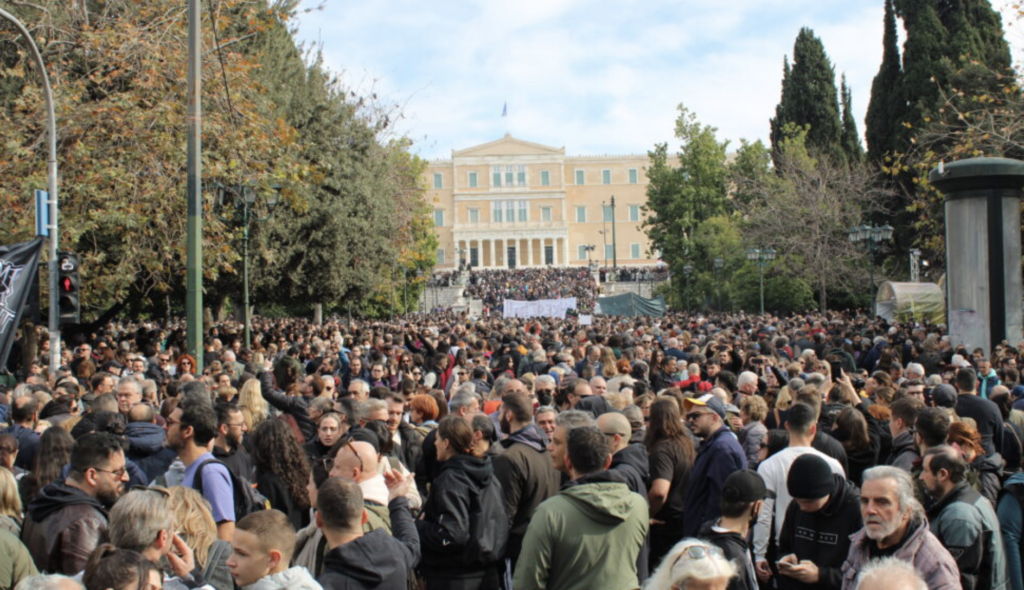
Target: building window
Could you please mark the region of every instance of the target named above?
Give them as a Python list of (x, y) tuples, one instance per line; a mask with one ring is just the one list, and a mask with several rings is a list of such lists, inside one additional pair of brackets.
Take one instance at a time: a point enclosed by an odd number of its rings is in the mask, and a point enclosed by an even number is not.
[(469, 224), (477, 224), (481, 221), (479, 219), (480, 209), (469, 209), (468, 214)]
[(611, 184), (611, 171), (607, 169), (602, 170), (602, 183), (606, 185)]
[(440, 227), (444, 226), (444, 210), (440, 209), (436, 209), (434, 212), (434, 218), (435, 226)]
[(518, 166), (517, 179), (517, 185), (521, 187), (526, 186), (526, 167), (523, 165)]
[(631, 258), (635, 260), (636, 259), (640, 259), (641, 255), (640, 244), (634, 243), (630, 245)]
[(439, 248), (437, 252), (437, 258), (436, 265), (444, 265), (446, 260), (445, 251), (443, 248)]
[(602, 208), (603, 222), (612, 222), (614, 219), (613, 208), (609, 205), (603, 205)]
[(638, 170), (634, 168), (628, 170), (628, 174), (629, 184), (638, 184)]
[(585, 180), (585, 174), (583, 170), (575, 170), (575, 185), (583, 185)]
[(550, 186), (550, 174), (548, 170), (544, 170), (540, 172), (541, 176), (541, 186)]
[(518, 212), (517, 221), (522, 222), (528, 222), (528, 203), (524, 200), (518, 202)]
[(640, 205), (629, 205), (629, 221), (636, 222), (640, 220)]
[(515, 221), (515, 201), (510, 200), (505, 202), (506, 206), (506, 213), (505, 218), (506, 222), (511, 223)]
[(541, 221), (548, 222), (552, 221), (552, 207), (541, 207)]
[(586, 206), (576, 206), (576, 223), (586, 223), (587, 219), (586, 212)]
[(587, 245), (582, 245), (578, 245), (577, 258), (579, 260), (587, 260)]
[(443, 185), (442, 184), (442, 174), (438, 173), (434, 173), (433, 178), (434, 189), (441, 189)]
[(605, 260), (615, 260), (615, 255), (614, 244), (606, 244), (604, 250), (605, 248)]
[(492, 214), (492, 223), (503, 223), (503, 201), (494, 201), (493, 205)]
[(501, 166), (494, 166), (492, 170), (493, 171), (492, 178), (492, 185), (495, 187), (502, 187), (501, 176)]
[(469, 172), (468, 176), (469, 188), (476, 188), (478, 185), (477, 172)]
[(514, 173), (513, 166), (507, 166), (505, 176), (505, 185), (509, 187), (514, 186)]

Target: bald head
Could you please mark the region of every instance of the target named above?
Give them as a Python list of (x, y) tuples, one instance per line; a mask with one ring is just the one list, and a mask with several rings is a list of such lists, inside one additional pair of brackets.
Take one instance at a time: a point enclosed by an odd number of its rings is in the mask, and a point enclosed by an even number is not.
[(376, 451), (370, 443), (359, 441), (355, 441), (342, 445), (335, 456), (334, 465), (330, 473), (330, 477), (344, 477), (359, 483), (371, 479), (377, 475), (378, 467), (378, 459)]
[(597, 425), (599, 429), (606, 437), (609, 442), (612, 454), (628, 446), (632, 431), (630, 423), (626, 416), (617, 412), (611, 412), (600, 415), (597, 420)]

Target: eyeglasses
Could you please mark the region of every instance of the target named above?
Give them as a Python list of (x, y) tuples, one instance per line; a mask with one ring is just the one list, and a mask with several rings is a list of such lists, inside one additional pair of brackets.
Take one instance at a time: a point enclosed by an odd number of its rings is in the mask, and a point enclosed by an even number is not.
[(709, 412), (692, 412), (687, 414), (686, 414), (685, 418), (689, 421), (693, 421), (697, 420), (702, 416), (710, 414)]
[(182, 424), (182, 422), (178, 420), (173, 420), (169, 418), (165, 420), (166, 424), (166, 427), (169, 428), (173, 425), (178, 425)]
[(553, 394), (555, 390), (551, 389), (537, 389), (534, 391), (538, 394)]
[(107, 473), (115, 476), (115, 478), (120, 479), (125, 475), (127, 471), (127, 467), (123, 467), (113, 471), (96, 468), (92, 468), (96, 471)]

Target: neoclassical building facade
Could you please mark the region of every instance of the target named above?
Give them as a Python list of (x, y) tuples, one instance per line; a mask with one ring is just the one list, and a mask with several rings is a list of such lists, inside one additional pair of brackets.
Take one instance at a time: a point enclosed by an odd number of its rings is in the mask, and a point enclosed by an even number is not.
[(585, 266), (590, 263), (630, 266), (652, 264), (658, 259), (641, 227), (646, 196), (646, 155), (608, 156), (565, 156), (565, 148), (554, 148), (506, 136), (496, 141), (452, 152), (452, 158), (430, 161), (426, 174), (427, 197), (432, 206), (439, 243), (437, 269), (455, 269), (461, 260), (477, 268), (510, 268), (552, 266)]

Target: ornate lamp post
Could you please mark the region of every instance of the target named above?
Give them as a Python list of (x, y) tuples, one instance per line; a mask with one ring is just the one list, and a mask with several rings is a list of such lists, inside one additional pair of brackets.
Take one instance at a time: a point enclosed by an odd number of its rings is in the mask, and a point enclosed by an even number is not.
[(760, 295), (760, 314), (763, 316), (765, 312), (764, 281), (764, 268), (768, 263), (776, 258), (777, 252), (771, 248), (753, 248), (746, 251), (747, 259), (752, 262), (758, 265), (759, 269)]
[[(249, 227), (251, 221), (262, 222), (268, 220), (279, 202), (280, 186), (274, 186), (269, 194), (260, 195), (255, 187), (236, 185), (228, 186), (218, 185), (216, 189), (216, 214), (221, 221), (242, 227), (243, 233), (243, 304), (244, 340), (246, 349), (251, 347), (251, 311), (249, 301)], [(262, 202), (267, 212), (265, 216), (261, 216), (256, 213), (256, 206)]]
[(874, 280), (874, 254), (880, 247), (882, 243), (891, 240), (894, 229), (890, 225), (878, 226), (865, 225), (850, 227), (847, 232), (850, 241), (868, 252), (870, 260), (869, 261), (870, 283), (872, 290), (875, 288)]
[[(691, 289), (690, 280), (694, 270), (693, 266), (688, 264), (683, 267), (683, 271), (686, 282), (686, 284), (684, 292), (687, 300), (690, 293), (690, 287)], [(688, 300), (686, 303), (689, 304)]]
[(718, 257), (713, 260), (716, 282), (716, 293), (718, 301), (718, 310), (721, 311), (722, 304), (721, 301), (720, 278), (720, 273), (724, 267), (724, 258)]

